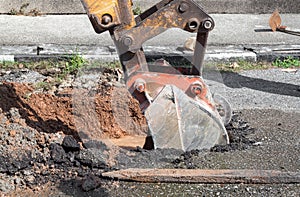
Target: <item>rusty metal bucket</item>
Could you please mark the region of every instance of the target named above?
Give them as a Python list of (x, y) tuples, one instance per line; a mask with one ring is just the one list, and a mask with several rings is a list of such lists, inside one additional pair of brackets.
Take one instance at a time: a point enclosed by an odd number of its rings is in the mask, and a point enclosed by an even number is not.
[(154, 145), (154, 148), (171, 148), (180, 149), (184, 151), (187, 151), (195, 149), (208, 149), (216, 145), (229, 144), (229, 139), (226, 130), (219, 114), (200, 101), (196, 101), (188, 96), (180, 89), (173, 85), (166, 85), (163, 89), (150, 105), (145, 112), (149, 127), (149, 133), (152, 137)]

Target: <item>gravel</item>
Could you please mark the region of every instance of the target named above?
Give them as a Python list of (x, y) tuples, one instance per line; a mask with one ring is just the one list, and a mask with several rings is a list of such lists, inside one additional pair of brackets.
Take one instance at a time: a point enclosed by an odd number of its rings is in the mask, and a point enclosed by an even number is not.
[(30, 70), (26, 69), (21, 69), (23, 70), (11, 70), (13, 71), (0, 70), (0, 81), (14, 82), (25, 83), (35, 83), (40, 82), (48, 78), (35, 71)]

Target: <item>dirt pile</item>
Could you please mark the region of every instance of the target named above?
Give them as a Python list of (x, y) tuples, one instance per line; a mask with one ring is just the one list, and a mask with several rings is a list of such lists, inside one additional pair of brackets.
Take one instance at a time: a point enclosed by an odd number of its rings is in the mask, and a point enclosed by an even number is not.
[(67, 136), (60, 132), (56, 133), (48, 133), (40, 132), (26, 125), (20, 125), (26, 120), (22, 119), (13, 119), (12, 116), (20, 116), (16, 108), (12, 108), (9, 113), (0, 113), (1, 121), (6, 123), (1, 125), (0, 133), (1, 137), (0, 176), (0, 193), (4, 194), (14, 191), (14, 195), (20, 195), (24, 191), (38, 192), (46, 188), (50, 185), (62, 181), (60, 180), (79, 179), (82, 181), (82, 190), (88, 190), (89, 186), (84, 185), (84, 181), (91, 174), (96, 175), (100, 174), (99, 169), (93, 170), (89, 166), (80, 164), (80, 160), (79, 151), (81, 147), (80, 145), (71, 135)]
[[(24, 119), (27, 125), (41, 132), (52, 133), (62, 132), (67, 135), (73, 135), (76, 139), (80, 140), (78, 133), (82, 128), (89, 130), (89, 133), (102, 134), (97, 136), (91, 136), (92, 139), (107, 138), (119, 138), (126, 135), (133, 134), (137, 134), (146, 133), (145, 129), (146, 122), (144, 117), (140, 112), (138, 104), (129, 94), (125, 88), (117, 88), (113, 91), (117, 91), (119, 96), (118, 100), (114, 96), (114, 101), (118, 102), (115, 107), (111, 104), (113, 88), (100, 91), (93, 97), (89, 96), (87, 91), (80, 92), (80, 100), (82, 103), (80, 107), (77, 105), (74, 110), (71, 96), (61, 96), (61, 92), (57, 95), (46, 93), (36, 93), (33, 87), (26, 84), (4, 82), (0, 87), (0, 107), (4, 112), (8, 112), (12, 108), (18, 109), (20, 113), (20, 117)], [(122, 116), (127, 118), (123, 123), (129, 123), (130, 128), (124, 128), (118, 123), (122, 123), (122, 119), (117, 121), (115, 117), (122, 113)], [(89, 124), (94, 118), (100, 126), (91, 125), (87, 126), (82, 124)], [(75, 124), (74, 115), (80, 111), (80, 117), (84, 118), (82, 121), (78, 116)], [(95, 103), (95, 107), (90, 109), (86, 106), (91, 102)], [(124, 109), (119, 106), (129, 106)], [(85, 109), (80, 109), (81, 106)], [(113, 109), (113, 107), (118, 109)]]
[[(109, 148), (98, 140), (104, 139), (121, 138), (125, 136), (142, 134), (146, 136), (146, 121), (139, 109), (138, 103), (130, 96), (124, 86), (115, 87), (111, 82), (116, 76), (111, 75), (112, 70), (107, 69), (101, 74), (92, 88), (74, 88), (69, 84), (63, 83), (53, 91), (42, 91), (38, 89), (36, 83), (22, 83), (34, 78), (38, 80), (42, 79), (46, 81), (50, 79), (37, 73), (25, 72), (31, 76), (26, 76), (23, 71), (5, 72), (1, 76), (3, 81), (0, 85), (0, 148), (1, 152), (0, 167), (1, 184), (0, 191), (5, 192), (15, 190), (23, 190), (27, 188), (38, 190), (49, 183), (55, 183), (61, 180), (87, 176), (91, 172), (98, 174), (98, 168), (102, 169), (107, 168), (112, 164), (116, 165), (113, 157), (108, 155), (115, 155), (108, 152)], [(84, 151), (83, 145), (101, 152)], [(83, 186), (83, 190), (88, 190), (89, 186)], [(89, 169), (92, 167), (97, 167), (96, 171)], [(11, 82), (15, 79), (20, 82)], [(89, 108), (91, 102), (93, 106)]]
[[(139, 167), (140, 165), (150, 167), (156, 162), (163, 166), (163, 161), (167, 155), (178, 155), (177, 150), (154, 151), (152, 152), (139, 149), (135, 150), (131, 150), (120, 149), (116, 147), (109, 147), (100, 141), (90, 141), (86, 144), (89, 148), (83, 148), (81, 144), (71, 135), (66, 135), (62, 132), (44, 133), (26, 125), (26, 120), (22, 118), (17, 108), (12, 108), (7, 112), (0, 111), (0, 118), (1, 122), (0, 127), (0, 148), (1, 152), (0, 159), (0, 193), (8, 193), (13, 191), (17, 192), (27, 190), (38, 192), (46, 188), (50, 185), (70, 180), (77, 182), (77, 186), (83, 191), (87, 191), (92, 190), (103, 184), (107, 184), (107, 180), (102, 180), (99, 178), (104, 170), (132, 167)], [(170, 159), (164, 162), (170, 162)]]
[(1, 155), (0, 164), (1, 186), (0, 190), (4, 192), (17, 189), (15, 188), (23, 189), (32, 185), (45, 184), (48, 180), (38, 180), (37, 176), (38, 174), (43, 175), (50, 174), (51, 162), (49, 162), (50, 157), (50, 144), (55, 143), (62, 143), (64, 134), (59, 132), (50, 134), (38, 131), (26, 125), (25, 119), (22, 119), (17, 108), (12, 108), (7, 112), (1, 111), (0, 115), (1, 123), (0, 127), (1, 143)]
[[(109, 187), (110, 181), (100, 178), (102, 172), (109, 170), (132, 168), (136, 167), (151, 168), (195, 168), (191, 158), (196, 157), (201, 158), (204, 152), (210, 152), (209, 150), (199, 151), (197, 150), (185, 153), (178, 150), (169, 149), (147, 150), (139, 148), (129, 150), (113, 146), (109, 146), (100, 141), (94, 140), (87, 141), (85, 144), (87, 148), (85, 148), (71, 135), (67, 135), (60, 131), (48, 133), (40, 131), (26, 124), (26, 120), (22, 118), (22, 116), (17, 108), (13, 107), (7, 112), (1, 111), (0, 115), (1, 125), (0, 123), (1, 146), (0, 175), (1, 185), (0, 190), (5, 193), (14, 191), (15, 194), (21, 191), (27, 190), (30, 192), (37, 193), (47, 189), (57, 183), (64, 184), (64, 183), (75, 184), (78, 192), (98, 191), (101, 188)], [(182, 155), (180, 160), (178, 155)]]
[[(217, 146), (209, 150), (195, 150), (187, 152), (171, 149), (146, 150), (139, 147), (123, 148), (114, 145), (114, 140), (127, 139), (131, 144), (137, 135), (145, 137), (146, 130), (145, 119), (139, 110), (137, 102), (133, 100), (122, 85), (108, 78), (115, 77), (101, 73), (99, 80), (94, 84), (84, 87), (89, 81), (79, 86), (67, 85), (63, 88), (58, 87), (56, 92), (43, 92), (36, 90), (34, 86), (23, 83), (3, 82), (0, 87), (0, 194), (20, 196), (26, 194), (61, 196), (109, 196), (108, 192), (114, 196), (128, 196), (130, 193), (120, 193), (112, 191), (134, 190), (139, 187), (132, 184), (103, 179), (100, 175), (105, 171), (130, 168), (222, 168), (227, 165), (235, 167), (235, 163), (242, 162), (239, 156), (248, 153), (260, 151), (265, 152), (264, 146), (273, 150), (272, 143), (265, 142), (260, 147), (261, 139), (256, 137), (266, 135), (261, 131), (257, 136), (258, 130), (251, 127), (253, 123), (249, 123), (243, 120), (242, 112), (236, 112), (227, 127), (230, 138), (230, 144), (225, 146)], [(246, 112), (246, 116), (254, 117), (258, 114), (255, 110), (252, 115)], [(141, 184), (140, 188), (153, 186)], [(143, 189), (136, 189), (141, 193), (147, 191)], [(274, 161), (275, 169), (279, 164)], [(259, 162), (263, 159), (258, 156)], [(270, 126), (265, 130), (269, 131)]]

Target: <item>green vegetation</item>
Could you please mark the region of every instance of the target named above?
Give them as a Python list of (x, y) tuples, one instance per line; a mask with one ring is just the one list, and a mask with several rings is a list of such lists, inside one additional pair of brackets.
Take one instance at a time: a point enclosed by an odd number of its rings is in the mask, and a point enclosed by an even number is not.
[(11, 62), (5, 61), (1, 62), (0, 60), (0, 68), (5, 70), (20, 69), (27, 69), (34, 70), (38, 71), (39, 70), (56, 68), (58, 69), (62, 67), (65, 62), (63, 61), (44, 60), (40, 61), (24, 62)]
[(287, 57), (282, 60), (278, 58), (272, 63), (272, 65), (280, 68), (289, 68), (300, 67), (300, 60), (298, 58), (294, 58), (294, 57), (289, 56)]
[(78, 75), (82, 71), (89, 69), (97, 68), (103, 69), (108, 68), (113, 69), (117, 68), (121, 68), (121, 65), (119, 61), (109, 62), (95, 61), (89, 62), (80, 55), (78, 54), (73, 54), (68, 56), (64, 57), (39, 61), (21, 62), (14, 62), (0, 61), (0, 69), (5, 70), (10, 70), (27, 69), (31, 70), (36, 71), (46, 76), (50, 76), (52, 80), (37, 83), (34, 85), (36, 89), (50, 90), (54, 85), (58, 85), (64, 81), (69, 75)]
[[(46, 70), (52, 70), (51, 76), (57, 77), (59, 80), (63, 80), (68, 74), (76, 75), (79, 70), (83, 67), (90, 68), (109, 68), (113, 69), (122, 67), (119, 61), (109, 62), (105, 62), (97, 61), (89, 62), (82, 57), (81, 55), (77, 54), (73, 54), (65, 58), (55, 59), (51, 59), (39, 61), (25, 62), (0, 62), (0, 69), (10, 70), (13, 69), (28, 69), (37, 71)], [(252, 62), (244, 60), (238, 60), (234, 62), (218, 63), (210, 63), (212, 62), (205, 63), (205, 69), (217, 69), (221, 71), (229, 71), (238, 72), (242, 70), (267, 69), (276, 67), (281, 68), (291, 68), (300, 67), (300, 59), (290, 56), (282, 60), (278, 58), (274, 61), (272, 63), (268, 62)], [(178, 61), (170, 63), (174, 66), (187, 67), (187, 68), (191, 67), (191, 63)]]
[(0, 61), (0, 68), (7, 70), (14, 69), (18, 67), (18, 65), (14, 62), (4, 61)]
[(117, 68), (121, 68), (121, 65), (119, 61), (107, 62), (99, 61), (95, 61), (89, 62), (80, 55), (78, 54), (73, 54), (64, 58), (50, 59), (38, 61), (22, 62), (16, 62), (0, 61), (0, 69), (8, 70), (19, 69), (28, 69), (36, 71), (48, 71), (52, 70), (50, 76), (58, 75), (62, 78), (63, 78), (69, 74), (77, 74), (77, 73), (82, 67), (93, 68), (109, 68), (113, 69)]
[[(243, 70), (266, 69), (274, 68), (270, 62), (254, 62), (246, 60), (240, 59), (240, 60), (224, 62), (204, 62), (204, 73), (206, 69), (207, 70), (212, 70), (227, 71), (238, 72)], [(192, 64), (187, 60), (183, 58), (179, 59), (170, 59), (172, 58), (166, 60), (174, 67), (187, 68), (191, 68)], [(149, 60), (149, 64), (155, 64), (155, 60), (151, 60), (150, 62)]]
[(81, 55), (77, 54), (73, 54), (73, 55), (68, 56), (65, 58), (58, 60), (47, 60), (28, 62), (7, 62), (3, 61), (2, 63), (0, 60), (0, 69), (9, 70), (24, 69), (28, 69), (36, 71), (48, 76), (52, 76), (53, 80), (45, 82), (40, 82), (36, 84), (35, 85), (36, 89), (40, 89), (49, 90), (54, 85), (60, 84), (68, 75), (73, 74), (71, 75), (76, 75), (79, 70), (83, 67), (87, 65), (88, 62)]
[[(102, 71), (107, 68), (112, 69), (121, 68), (121, 65), (119, 61), (110, 62), (94, 61), (89, 62), (80, 55), (81, 54), (76, 53), (68, 56), (53, 59), (49, 59), (40, 61), (22, 62), (10, 62), (0, 61), (0, 69), (5, 70), (9, 70), (28, 69), (36, 71), (46, 76), (51, 76), (45, 81), (39, 82), (34, 85), (36, 89), (51, 90), (53, 86), (57, 86), (63, 82), (69, 75), (73, 75), (77, 76), (86, 71), (92, 71), (92, 73), (95, 68), (98, 71)], [(291, 68), (300, 67), (300, 60), (294, 57), (288, 57), (282, 60), (278, 59), (271, 63), (267, 62), (252, 62), (244, 60), (238, 60), (234, 62), (218, 63), (210, 63), (212, 62), (205, 63), (204, 72), (211, 70), (227, 71), (232, 72), (238, 72), (244, 70), (262, 69), (279, 68)], [(170, 62), (174, 67), (178, 66), (181, 68), (191, 68), (191, 63), (187, 61), (179, 60), (173, 61), (175, 62)]]
[(81, 55), (77, 54), (73, 54), (73, 55), (68, 56), (65, 58), (63, 58), (55, 60), (52, 59), (39, 61), (25, 62), (14, 62), (0, 61), (0, 69), (8, 70), (17, 69), (28, 69), (38, 71), (44, 70), (55, 69), (58, 71), (54, 73), (60, 75), (62, 78), (69, 74), (76, 74), (77, 71), (81, 68), (87, 64), (87, 62)]
[(65, 66), (62, 70), (62, 72), (60, 76), (61, 78), (65, 78), (67, 75), (72, 74), (76, 74), (87, 62), (82, 56), (78, 54), (75, 54), (70, 56), (67, 62), (65, 62)]
[(137, 4), (133, 6), (133, 14), (136, 15), (140, 15), (142, 12), (142, 10), (139, 4)]
[[(112, 69), (121, 68), (121, 65), (119, 61), (109, 62), (94, 61), (90, 62), (83, 58), (80, 54), (76, 53), (68, 56), (53, 59), (49, 59), (40, 61), (22, 62), (0, 62), (0, 69), (6, 70), (27, 69), (33, 70), (41, 73), (46, 76), (51, 76), (50, 80), (45, 81), (35, 84), (36, 89), (50, 90), (54, 85), (58, 85), (64, 81), (69, 75), (77, 75), (90, 69), (100, 69), (100, 70), (108, 68)], [(205, 63), (204, 72), (211, 70), (227, 71), (234, 72), (238, 72), (243, 70), (264, 69), (275, 68), (273, 67), (282, 68), (291, 68), (300, 67), (300, 60), (294, 57), (288, 57), (282, 60), (278, 59), (271, 63), (267, 62), (252, 62), (244, 60), (239, 60), (234, 62), (220, 63)], [(175, 67), (178, 66), (181, 68), (191, 68), (191, 63), (187, 61), (178, 60), (173, 62), (169, 62)]]

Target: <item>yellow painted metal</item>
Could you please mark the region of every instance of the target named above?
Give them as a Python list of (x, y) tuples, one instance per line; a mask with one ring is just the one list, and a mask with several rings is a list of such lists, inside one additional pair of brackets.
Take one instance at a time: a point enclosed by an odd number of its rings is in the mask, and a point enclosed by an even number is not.
[[(88, 13), (91, 19), (91, 15), (94, 20), (96, 19), (97, 24), (105, 28), (106, 26), (109, 27), (120, 25), (121, 25), (125, 26), (123, 28), (127, 29), (133, 27), (135, 24), (134, 16), (132, 10), (132, 1), (130, 0), (81, 0), (87, 13)], [(110, 16), (112, 20), (109, 24), (102, 24), (102, 19), (103, 15)]]
[(116, 26), (117, 25), (121, 23), (118, 8), (118, 1), (116, 0), (81, 0), (84, 2), (85, 8), (88, 14), (88, 15), (92, 15), (97, 18), (98, 22), (101, 22), (102, 20), (102, 16), (106, 14), (111, 16), (112, 18), (112, 24), (113, 22)]

